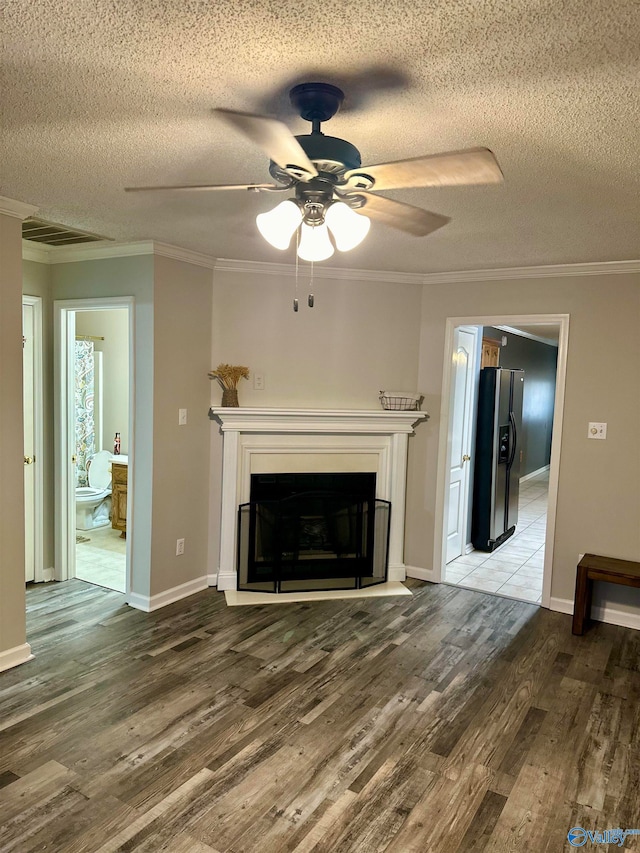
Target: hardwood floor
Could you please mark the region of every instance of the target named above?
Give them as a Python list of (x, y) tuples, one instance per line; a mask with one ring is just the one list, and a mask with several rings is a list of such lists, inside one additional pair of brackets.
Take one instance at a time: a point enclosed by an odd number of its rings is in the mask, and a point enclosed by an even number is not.
[[(0, 675), (0, 851), (228, 853), (350, 853), (425, 853), (570, 850), (566, 832), (576, 825), (592, 830), (640, 828), (640, 632), (599, 624), (582, 637), (571, 635), (571, 617), (505, 598), (410, 580), (414, 597), (227, 608), (222, 594), (210, 590), (148, 615), (124, 606), (122, 596), (79, 581), (39, 586), (28, 591), (29, 637), (36, 660)], [(637, 849), (638, 839), (630, 837), (623, 849)]]

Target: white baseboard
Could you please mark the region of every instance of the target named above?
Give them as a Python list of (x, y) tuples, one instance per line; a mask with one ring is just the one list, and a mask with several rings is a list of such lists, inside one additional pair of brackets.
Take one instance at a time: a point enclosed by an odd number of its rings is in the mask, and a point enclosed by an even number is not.
[[(592, 616), (595, 620), (624, 627), (640, 630), (640, 612), (634, 612), (622, 611), (607, 605), (605, 606), (592, 606)], [(570, 599), (563, 599), (551, 597), (549, 605), (549, 609), (553, 611), (560, 612), (572, 615), (574, 608), (574, 601)]]
[(23, 644), (9, 649), (0, 653), (0, 672), (4, 671), (24, 663), (35, 658), (31, 651), (31, 646), (27, 643)]
[(43, 575), (42, 579), (45, 583), (49, 582), (53, 582), (55, 579), (55, 569), (52, 567), (43, 569)]
[(475, 550), (473, 545), (474, 544), (470, 542), (465, 546), (464, 553), (465, 555), (470, 553), (474, 551)]
[(440, 583), (439, 579), (436, 577), (436, 573), (434, 569), (429, 569), (411, 566), (406, 566), (406, 576), (412, 578), (434, 583)]
[(519, 482), (522, 483), (537, 476), (550, 470), (550, 465), (546, 465), (535, 471), (529, 473), (529, 474), (525, 475), (519, 479)]
[(222, 571), (219, 569), (217, 573), (217, 588), (219, 591), (228, 590), (237, 590), (237, 574), (235, 571), (227, 572)]
[(207, 583), (209, 587), (214, 587), (217, 585), (217, 581), (218, 575), (217, 573), (211, 573), (207, 575)]
[(207, 575), (201, 577), (184, 583), (164, 591), (151, 597), (132, 592), (128, 594), (127, 602), (130, 606), (145, 612), (151, 612), (187, 597), (203, 590), (208, 589), (209, 585)]
[(407, 575), (407, 568), (405, 564), (388, 565), (387, 581), (397, 581), (401, 582), (405, 580)]

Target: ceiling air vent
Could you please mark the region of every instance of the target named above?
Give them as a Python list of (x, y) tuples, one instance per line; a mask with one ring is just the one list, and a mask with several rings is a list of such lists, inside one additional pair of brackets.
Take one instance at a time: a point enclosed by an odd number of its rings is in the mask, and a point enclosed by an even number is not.
[(93, 233), (72, 229), (62, 225), (34, 218), (27, 218), (22, 224), (22, 237), (27, 240), (52, 246), (65, 246), (102, 241), (111, 239)]

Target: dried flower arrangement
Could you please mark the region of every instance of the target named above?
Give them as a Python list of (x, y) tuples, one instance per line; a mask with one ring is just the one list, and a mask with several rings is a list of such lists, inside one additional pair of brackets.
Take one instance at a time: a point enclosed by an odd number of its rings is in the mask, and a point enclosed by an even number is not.
[(237, 389), (239, 380), (243, 378), (248, 380), (249, 376), (249, 367), (225, 364), (219, 364), (217, 368), (208, 374), (211, 379), (217, 379), (219, 383), (224, 390), (233, 390)]

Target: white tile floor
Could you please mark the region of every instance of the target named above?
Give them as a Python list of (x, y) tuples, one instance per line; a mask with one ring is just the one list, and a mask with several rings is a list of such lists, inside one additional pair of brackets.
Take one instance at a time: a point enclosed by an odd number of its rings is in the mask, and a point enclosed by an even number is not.
[(446, 582), (467, 588), (494, 593), (534, 603), (541, 603), (549, 477), (548, 471), (520, 484), (519, 516), (515, 534), (492, 553), (473, 551), (447, 564), (444, 578)]
[(126, 574), (126, 540), (120, 537), (120, 532), (113, 529), (109, 526), (86, 531), (76, 531), (77, 535), (90, 540), (86, 542), (76, 542), (76, 578), (120, 592), (125, 592)]

